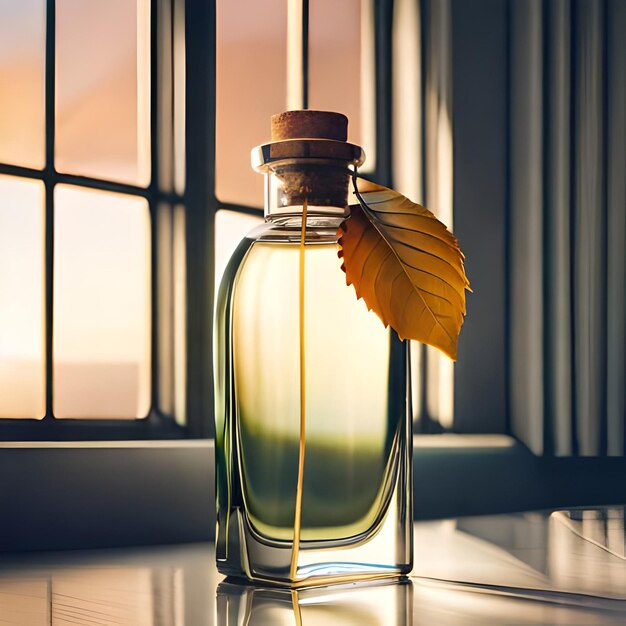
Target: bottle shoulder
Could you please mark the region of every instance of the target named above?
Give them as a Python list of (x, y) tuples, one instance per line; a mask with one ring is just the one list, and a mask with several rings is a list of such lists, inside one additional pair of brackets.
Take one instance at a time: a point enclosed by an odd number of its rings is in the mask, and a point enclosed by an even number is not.
[[(302, 230), (292, 224), (278, 223), (269, 221), (256, 227), (244, 237), (232, 255), (223, 275), (219, 291), (219, 299), (232, 297), (242, 273), (253, 273), (256, 283), (266, 283), (269, 276), (277, 276), (290, 269), (297, 275), (299, 249), (301, 244)], [(337, 255), (339, 246), (337, 226), (308, 224), (305, 238), (306, 256), (309, 267), (313, 268), (325, 263), (325, 259), (329, 259), (332, 264), (338, 268), (341, 264)], [(340, 279), (346, 281), (343, 273)]]
[[(248, 233), (245, 238), (251, 245), (255, 243), (271, 243), (300, 244), (302, 235), (302, 222), (298, 217), (279, 221), (268, 221), (258, 226)], [(322, 218), (308, 218), (305, 236), (305, 244), (331, 244), (336, 243), (339, 237), (338, 229), (341, 220)]]

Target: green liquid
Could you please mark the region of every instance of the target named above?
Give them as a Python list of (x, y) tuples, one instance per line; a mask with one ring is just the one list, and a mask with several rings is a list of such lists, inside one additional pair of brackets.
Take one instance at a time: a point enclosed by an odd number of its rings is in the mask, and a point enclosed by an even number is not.
[[(346, 286), (336, 243), (314, 243), (305, 245), (306, 428), (301, 537), (303, 541), (337, 541), (370, 532), (382, 515), (393, 480), (395, 438), (405, 414), (389, 399), (390, 335), (378, 318), (357, 300), (353, 288)], [(233, 397), (237, 420), (233, 430), (243, 506), (256, 532), (271, 540), (292, 541), (297, 481), (300, 424), (299, 337), (299, 243), (250, 242), (237, 251), (243, 265), (231, 264), (224, 281), (236, 281), (232, 305), (232, 373)]]

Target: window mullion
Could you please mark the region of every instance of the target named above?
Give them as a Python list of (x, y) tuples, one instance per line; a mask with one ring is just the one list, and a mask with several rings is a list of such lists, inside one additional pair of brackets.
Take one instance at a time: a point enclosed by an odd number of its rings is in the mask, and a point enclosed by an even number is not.
[(187, 420), (190, 436), (204, 437), (213, 435), (213, 395), (212, 328), (214, 293), (214, 218), (217, 205), (215, 198), (215, 169), (216, 2), (185, 2), (186, 100), (185, 104), (186, 136), (185, 154), (186, 158), (186, 187), (185, 191), (186, 223), (187, 371)]
[(143, 187), (127, 183), (81, 175), (57, 172), (48, 168), (41, 170), (4, 163), (0, 163), (0, 173), (21, 178), (44, 180), (53, 184), (65, 184), (129, 195), (148, 197), (153, 196), (158, 199), (175, 204), (183, 201), (183, 197), (174, 192), (161, 190), (156, 187)]
[(308, 58), (309, 36), (309, 0), (288, 0), (287, 47), (287, 109), (307, 109), (309, 98), (309, 65)]
[(158, 65), (160, 43), (159, 38), (159, 21), (160, 17), (158, 13), (159, 4), (158, 0), (151, 0), (150, 7), (150, 143), (151, 176), (148, 191), (148, 199), (150, 215), (151, 246), (150, 251), (151, 312), (150, 316), (151, 324), (151, 348), (150, 381), (151, 413), (154, 414), (158, 409), (159, 361), (158, 328), (158, 274), (157, 270), (158, 256), (158, 224), (157, 213), (159, 201), (158, 194), (160, 186), (159, 175), (159, 155), (160, 145), (158, 133), (159, 129), (158, 107), (159, 102)]
[(56, 4), (55, 0), (47, 0), (46, 23), (45, 78), (45, 125), (46, 129), (44, 182), (45, 186), (45, 339), (46, 403), (46, 419), (53, 419), (53, 339), (54, 253), (54, 190), (55, 118), (55, 66), (56, 50), (55, 46)]

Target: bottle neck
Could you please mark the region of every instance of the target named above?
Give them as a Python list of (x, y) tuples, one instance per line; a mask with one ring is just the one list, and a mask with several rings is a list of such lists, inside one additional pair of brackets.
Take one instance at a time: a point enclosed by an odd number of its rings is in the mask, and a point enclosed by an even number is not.
[(304, 160), (294, 159), (287, 162), (275, 164), (265, 172), (265, 221), (288, 224), (301, 224), (304, 203), (307, 203), (307, 225), (324, 226), (338, 225), (348, 214), (347, 205), (348, 189), (351, 173), (344, 163), (312, 162)]

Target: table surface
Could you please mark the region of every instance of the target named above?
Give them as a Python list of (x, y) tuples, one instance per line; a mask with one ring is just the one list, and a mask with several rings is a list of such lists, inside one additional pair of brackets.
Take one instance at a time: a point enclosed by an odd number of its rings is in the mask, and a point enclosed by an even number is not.
[(599, 625), (626, 624), (626, 562), (623, 508), (529, 513), (422, 522), (415, 524), (415, 567), (408, 581), (335, 586), (293, 593), (226, 582), (215, 568), (212, 543), (175, 546), (81, 552), (49, 553), (0, 557), (0, 623), (23, 626), (110, 625), (156, 626), (222, 626), (338, 625), (362, 626), (443, 625), (483, 626), (552, 624)]

